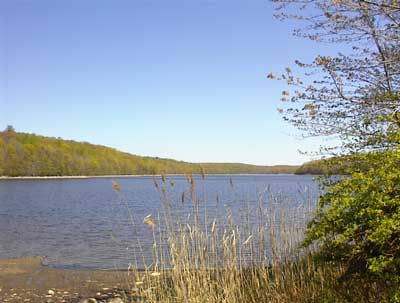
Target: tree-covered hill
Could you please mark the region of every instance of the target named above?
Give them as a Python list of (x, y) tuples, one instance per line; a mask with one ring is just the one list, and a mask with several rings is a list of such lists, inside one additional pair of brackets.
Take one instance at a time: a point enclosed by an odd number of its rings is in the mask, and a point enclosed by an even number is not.
[(296, 166), (259, 166), (235, 163), (207, 163), (201, 164), (149, 157), (144, 157), (122, 152), (105, 146), (41, 136), (33, 134), (15, 132), (12, 128), (0, 132), (0, 176), (81, 176), (110, 175), (159, 174), (163, 173), (170, 174), (199, 173), (201, 165), (208, 174), (263, 173), (294, 173)]
[(284, 165), (264, 166), (251, 165), (249, 164), (235, 163), (200, 163), (207, 173), (218, 174), (234, 174), (247, 173), (262, 174), (266, 173), (277, 174), (293, 174), (299, 166)]
[(301, 175), (307, 174), (312, 175), (324, 175), (328, 174), (333, 175), (341, 175), (348, 174), (349, 170), (358, 171), (364, 171), (368, 170), (369, 165), (365, 158), (368, 153), (361, 153), (357, 154), (345, 155), (316, 160), (304, 163), (295, 170), (294, 174)]
[(314, 161), (306, 162), (296, 169), (294, 173), (297, 175), (302, 175), (306, 174), (315, 175), (322, 175), (327, 172), (327, 169), (322, 160), (316, 160)]

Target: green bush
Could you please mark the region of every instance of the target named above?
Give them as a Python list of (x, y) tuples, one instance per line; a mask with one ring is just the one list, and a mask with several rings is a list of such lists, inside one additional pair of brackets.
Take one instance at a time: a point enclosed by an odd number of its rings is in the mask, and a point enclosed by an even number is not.
[(318, 257), (328, 261), (335, 261), (344, 264), (346, 268), (343, 278), (356, 276), (371, 280), (375, 279), (385, 285), (385, 289), (390, 293), (393, 302), (400, 302), (400, 254), (400, 154), (397, 150), (383, 153), (376, 152), (362, 155), (362, 169), (356, 166), (351, 168), (348, 176), (334, 180), (328, 177), (325, 181), (325, 192), (320, 198), (316, 214), (309, 224), (305, 240), (303, 244), (307, 246), (315, 242), (319, 244)]

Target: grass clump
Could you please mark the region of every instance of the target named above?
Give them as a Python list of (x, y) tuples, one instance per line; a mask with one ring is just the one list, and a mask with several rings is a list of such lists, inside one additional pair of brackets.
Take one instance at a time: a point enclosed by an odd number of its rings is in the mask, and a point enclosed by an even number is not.
[[(228, 208), (224, 217), (213, 217), (213, 212), (205, 198), (205, 177), (203, 173), (199, 192), (196, 187), (196, 183), (192, 175), (187, 175), (188, 193), (180, 195), (170, 195), (169, 188), (173, 187), (174, 182), (168, 181), (166, 177), (154, 178), (155, 189), (160, 193), (162, 204), (158, 217), (146, 216), (143, 221), (153, 231), (152, 261), (148, 265), (143, 257), (143, 273), (133, 268), (131, 284), (135, 292), (126, 298), (128, 302), (178, 302), (193, 303), (208, 302), (212, 303), (273, 302), (384, 302), (387, 298), (380, 291), (379, 285), (359, 280), (357, 285), (338, 283), (346, 268), (341, 262), (316, 262), (314, 256), (315, 247), (299, 249), (299, 245), (303, 240), (306, 223), (313, 212), (315, 200), (309, 197), (304, 202), (294, 207), (287, 197), (274, 195), (268, 190), (264, 196), (267, 201), (260, 198), (258, 202), (252, 205), (248, 204), (247, 209), (238, 214)], [(186, 198), (191, 206), (189, 212), (180, 212), (179, 207)], [(171, 196), (180, 196), (175, 201)], [(117, 186), (119, 194), (121, 189)]]

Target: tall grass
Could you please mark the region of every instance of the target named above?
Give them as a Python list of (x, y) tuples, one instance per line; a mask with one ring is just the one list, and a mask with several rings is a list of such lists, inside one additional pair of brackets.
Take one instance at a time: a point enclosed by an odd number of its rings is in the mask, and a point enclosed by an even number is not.
[[(216, 216), (206, 200), (205, 175), (203, 172), (200, 190), (196, 190), (196, 182), (192, 175), (187, 175), (188, 195), (184, 192), (178, 197), (168, 190), (175, 183), (164, 176), (154, 179), (155, 189), (160, 193), (161, 208), (159, 213), (146, 216), (140, 224), (147, 224), (153, 233), (152, 262), (147, 262), (148, 258), (142, 258), (144, 271), (139, 271), (137, 265), (141, 261), (135, 260), (136, 267), (129, 269), (131, 288), (126, 297), (127, 302), (211, 302), (243, 303), (249, 302), (345, 302), (345, 298), (335, 291), (337, 278), (342, 274), (342, 266), (329, 264), (319, 265), (312, 260), (312, 249), (298, 249), (298, 245), (303, 237), (306, 223), (315, 206), (315, 199), (309, 196), (298, 207), (293, 207), (286, 197), (273, 194), (267, 189), (255, 204), (248, 203), (246, 209), (239, 214), (227, 207), (225, 216)], [(181, 203), (191, 203), (191, 211), (182, 213), (178, 210)], [(112, 186), (119, 194), (122, 190), (115, 181)], [(230, 186), (234, 187), (232, 179)]]

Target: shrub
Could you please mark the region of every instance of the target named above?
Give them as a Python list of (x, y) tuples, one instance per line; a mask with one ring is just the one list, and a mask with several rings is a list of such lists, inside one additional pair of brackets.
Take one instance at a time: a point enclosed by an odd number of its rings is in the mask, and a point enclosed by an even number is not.
[(309, 224), (307, 233), (303, 245), (307, 246), (315, 242), (319, 244), (318, 257), (325, 260), (339, 262), (345, 265), (345, 272), (342, 279), (358, 276), (370, 280), (380, 281), (391, 295), (393, 302), (400, 302), (400, 232), (400, 154), (397, 150), (383, 153), (376, 152), (362, 155), (362, 166), (355, 166), (350, 169), (348, 176), (334, 180), (329, 177), (325, 180), (325, 192), (320, 198), (316, 214)]

